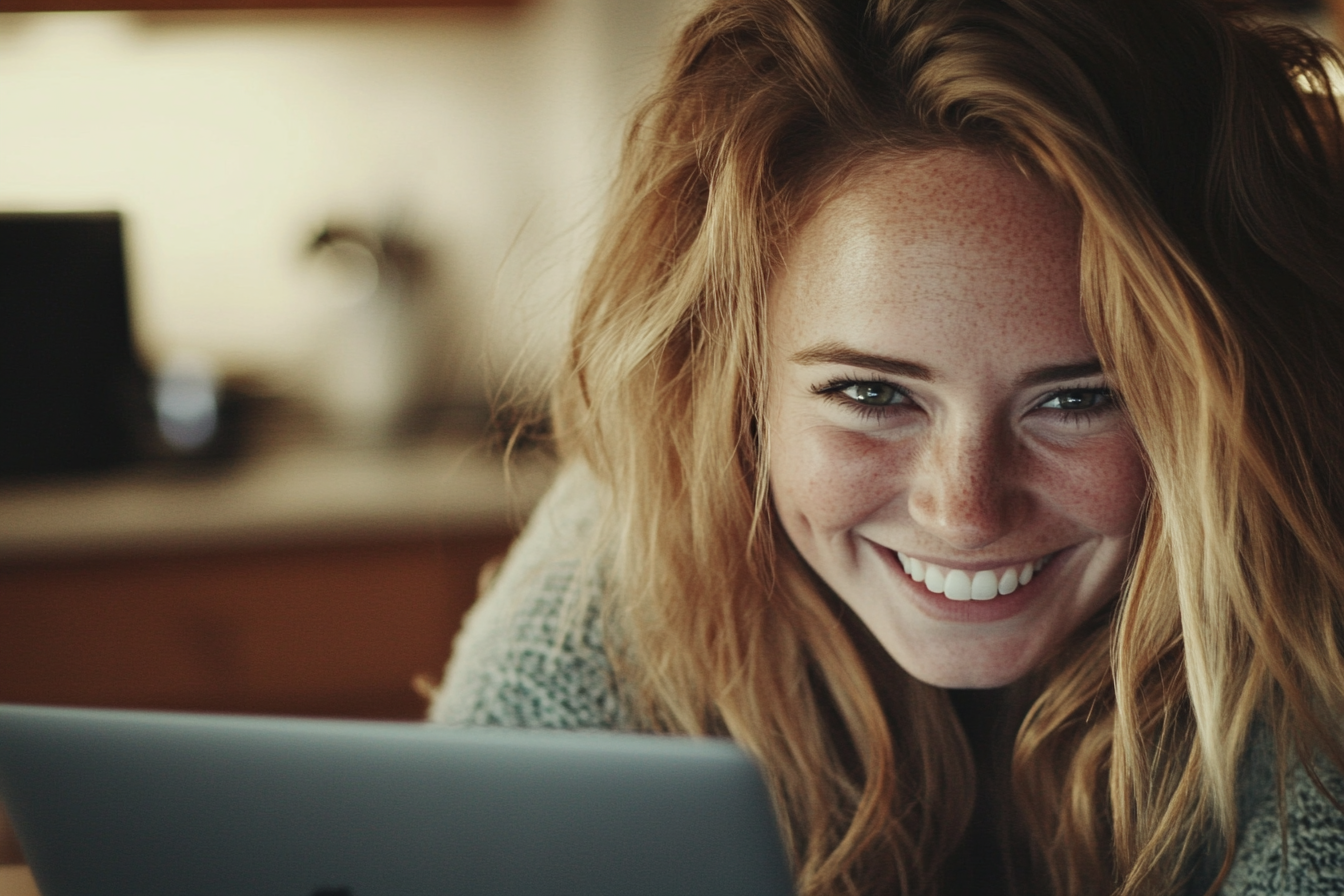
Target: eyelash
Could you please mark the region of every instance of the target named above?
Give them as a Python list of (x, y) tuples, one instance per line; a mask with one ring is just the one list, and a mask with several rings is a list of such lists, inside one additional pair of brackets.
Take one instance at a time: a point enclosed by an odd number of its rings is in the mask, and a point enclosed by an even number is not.
[[(816, 394), (840, 404), (865, 419), (882, 418), (913, 403), (912, 397), (908, 391), (897, 384), (880, 379), (839, 378), (814, 387), (812, 391)], [(1086, 425), (1117, 406), (1117, 400), (1110, 388), (1077, 386), (1055, 390), (1042, 397), (1034, 409), (1054, 412), (1062, 417), (1064, 421), (1077, 426)], [(843, 394), (846, 390), (857, 386), (876, 386), (890, 390), (901, 399), (888, 404), (866, 404)], [(1046, 408), (1042, 406), (1068, 395), (1088, 395), (1100, 399), (1094, 406), (1086, 409)]]
[[(1066, 422), (1078, 426), (1083, 426), (1092, 422), (1104, 414), (1115, 409), (1117, 405), (1117, 400), (1112, 390), (1106, 387), (1073, 387), (1056, 390), (1045, 396), (1037, 406), (1037, 410), (1047, 410), (1061, 415)], [(1083, 409), (1043, 408), (1042, 405), (1068, 395), (1086, 395), (1095, 397), (1100, 400), (1092, 407)]]
[[(865, 419), (874, 419), (888, 416), (896, 410), (912, 404), (912, 398), (908, 391), (894, 383), (879, 379), (838, 378), (812, 388), (814, 393), (839, 404)], [(857, 386), (876, 386), (893, 391), (901, 399), (890, 404), (866, 404), (843, 394), (845, 390)]]

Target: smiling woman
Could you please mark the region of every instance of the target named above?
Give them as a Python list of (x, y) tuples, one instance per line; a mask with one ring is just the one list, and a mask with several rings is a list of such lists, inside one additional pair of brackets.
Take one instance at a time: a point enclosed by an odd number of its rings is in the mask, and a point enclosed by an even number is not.
[(1260, 21), (1248, 4), (1203, 0), (713, 0), (684, 29), (665, 79), (632, 126), (607, 228), (585, 282), (551, 408), (566, 469), (469, 620), (430, 715), (451, 723), (623, 728), (733, 737), (761, 761), (802, 894), (1331, 894), (1344, 878), (1344, 456), (1344, 130), (1324, 72), (1335, 51), (1312, 36)]
[(921, 681), (944, 688), (994, 688), (1022, 679), (1120, 591), (1145, 490), (1143, 463), (1131, 429), (1112, 398), (1083, 321), (1079, 292), (1079, 215), (1057, 191), (992, 158), (963, 151), (872, 163), (844, 184), (794, 239), (772, 288), (768, 310), (768, 393), (764, 437), (776, 518), (803, 559), (857, 615), (902, 668)]

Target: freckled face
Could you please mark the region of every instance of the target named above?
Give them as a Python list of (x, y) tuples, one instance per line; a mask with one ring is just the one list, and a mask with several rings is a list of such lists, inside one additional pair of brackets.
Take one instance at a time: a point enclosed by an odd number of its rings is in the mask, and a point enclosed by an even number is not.
[(1146, 485), (1141, 460), (1128, 425), (1112, 399), (1083, 325), (1079, 299), (1078, 216), (1059, 196), (1001, 163), (970, 152), (949, 151), (873, 165), (821, 208), (796, 238), (772, 287), (769, 309), (767, 446), (772, 496), (781, 524), (804, 559), (858, 615), (899, 664), (917, 678), (941, 687), (997, 687), (1023, 677), (1119, 591)]

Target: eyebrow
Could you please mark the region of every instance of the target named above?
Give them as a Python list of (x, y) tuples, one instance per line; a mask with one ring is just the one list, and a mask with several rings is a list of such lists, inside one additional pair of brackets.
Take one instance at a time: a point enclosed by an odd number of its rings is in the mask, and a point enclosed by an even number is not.
[[(791, 356), (791, 361), (802, 365), (841, 364), (884, 372), (893, 375), (932, 383), (938, 378), (933, 370), (923, 365), (901, 359), (865, 353), (839, 343), (829, 341), (800, 351)], [(1098, 359), (1093, 358), (1083, 362), (1043, 367), (1030, 371), (1019, 377), (1014, 385), (1019, 388), (1035, 386), (1071, 379), (1078, 379), (1100, 375), (1103, 370)]]
[(806, 365), (827, 364), (842, 364), (885, 372), (894, 375), (930, 382), (936, 379), (933, 371), (922, 365), (894, 358), (863, 353), (839, 343), (829, 342), (796, 352), (790, 359), (795, 363)]
[(1041, 385), (1071, 379), (1081, 379), (1101, 375), (1103, 371), (1099, 360), (1092, 359), (1085, 362), (1045, 367), (1027, 373), (1018, 379), (1016, 386), (1021, 387), (1027, 387)]

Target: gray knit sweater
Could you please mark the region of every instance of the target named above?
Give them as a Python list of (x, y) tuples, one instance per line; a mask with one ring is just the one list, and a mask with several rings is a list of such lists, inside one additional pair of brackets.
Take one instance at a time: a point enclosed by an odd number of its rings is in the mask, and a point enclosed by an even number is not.
[[(559, 479), (541, 504), (486, 593), (471, 612), (457, 640), (445, 680), (430, 709), (430, 720), (451, 724), (578, 729), (635, 727), (623, 703), (604, 646), (598, 601), (604, 587), (601, 569), (587, 560), (600, 505), (600, 488), (585, 469), (571, 466)], [(1344, 816), (1316, 789), (1303, 769), (1297, 768), (1287, 787), (1287, 850), (1279, 819), (1272, 756), (1267, 739), (1259, 736), (1244, 761), (1238, 800), (1241, 824), (1234, 867), (1220, 892), (1224, 896), (1344, 896)], [(1186, 890), (1192, 896), (1205, 892), (1222, 862), (1222, 849), (1211, 849)], [(1336, 797), (1344, 802), (1344, 780), (1330, 767), (1319, 772)]]

